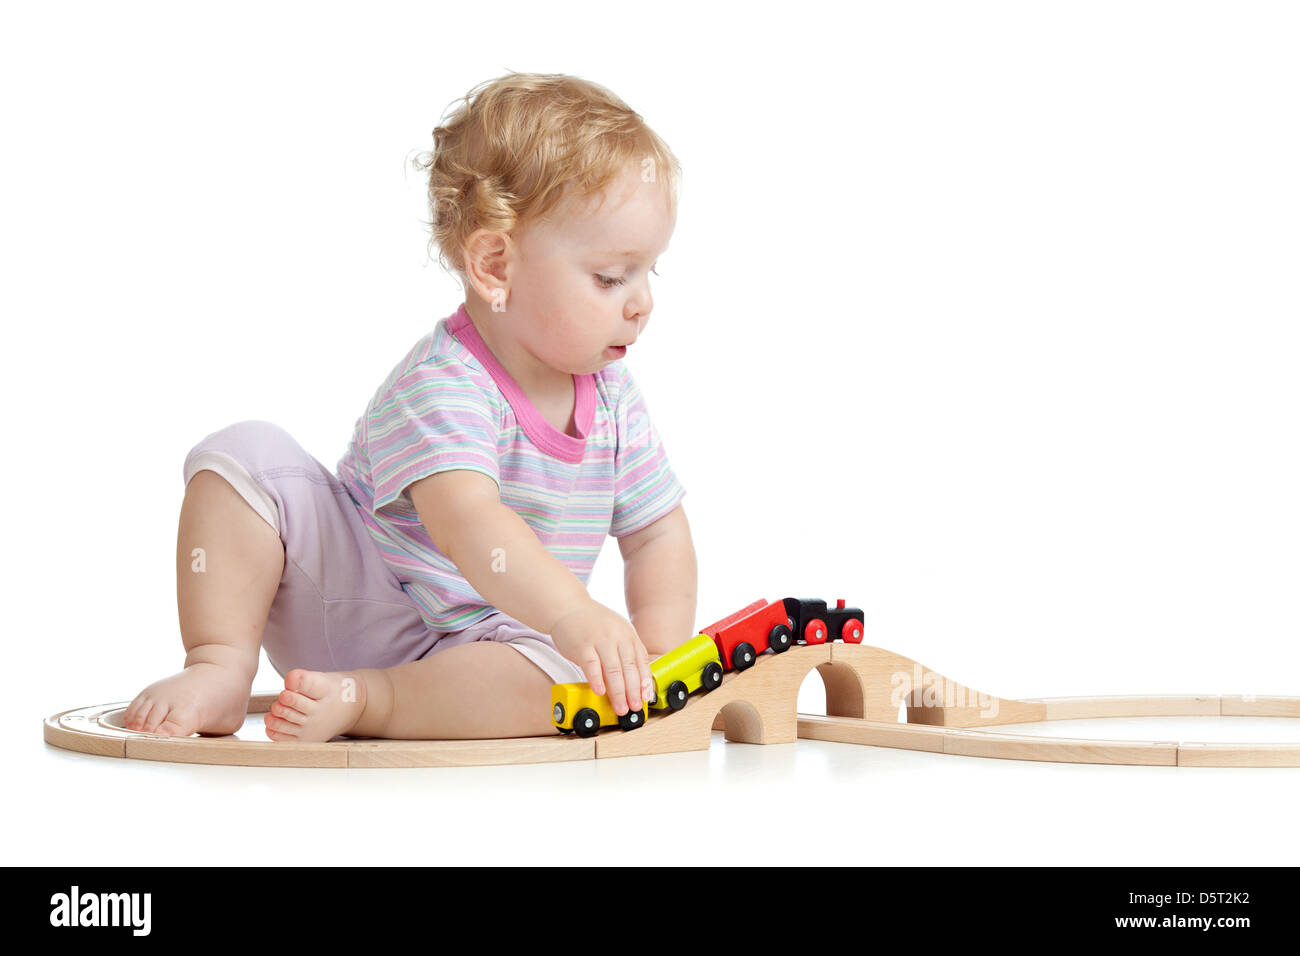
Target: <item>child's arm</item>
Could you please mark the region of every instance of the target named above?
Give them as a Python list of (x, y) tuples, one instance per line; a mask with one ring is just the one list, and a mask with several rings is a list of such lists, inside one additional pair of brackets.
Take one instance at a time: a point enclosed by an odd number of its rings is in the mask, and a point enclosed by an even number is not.
[(607, 694), (616, 713), (639, 710), (644, 696), (653, 686), (646, 649), (630, 621), (592, 599), (581, 581), (560, 561), (549, 552), (522, 518), (499, 499), (498, 486), (490, 477), (472, 470), (447, 470), (414, 482), (407, 488), (410, 498), (435, 547), (452, 561), (463, 576), (490, 605), (539, 632), (551, 635), (559, 651), (583, 669), (595, 694)]
[(625, 566), (625, 594), (631, 621), (650, 655), (656, 657), (680, 645), (694, 635), (697, 594), (697, 562), (689, 527), (683, 507), (679, 504), (674, 510), (646, 527), (617, 539)]

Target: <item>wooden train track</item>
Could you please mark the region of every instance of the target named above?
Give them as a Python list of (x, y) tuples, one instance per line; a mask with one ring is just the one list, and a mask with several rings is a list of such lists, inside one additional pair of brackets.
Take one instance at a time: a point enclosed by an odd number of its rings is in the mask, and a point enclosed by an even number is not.
[[(1300, 743), (1236, 743), (1116, 740), (1050, 737), (990, 731), (991, 726), (1084, 718), (1168, 716), (1240, 716), (1300, 718), (1300, 698), (1235, 696), (1089, 697), (1007, 700), (973, 691), (901, 655), (873, 646), (836, 643), (793, 647), (781, 654), (764, 654), (747, 671), (727, 673), (717, 690), (692, 696), (682, 711), (650, 711), (646, 726), (634, 731), (605, 730), (589, 740), (568, 736), (442, 741), (340, 738), (324, 743), (273, 742), (265, 737), (261, 719), (279, 692), (252, 695), (245, 727), (237, 735), (170, 737), (128, 730), (120, 723), (127, 701), (60, 712), (44, 720), (44, 740), (53, 746), (95, 755), (204, 764), (300, 767), (435, 767), (548, 762), (708, 750), (714, 730), (723, 730), (727, 740), (758, 744), (794, 743), (798, 738), (980, 757), (1078, 763), (1221, 767), (1300, 767)], [(816, 668), (826, 686), (827, 716), (796, 714), (797, 695), (805, 676)]]

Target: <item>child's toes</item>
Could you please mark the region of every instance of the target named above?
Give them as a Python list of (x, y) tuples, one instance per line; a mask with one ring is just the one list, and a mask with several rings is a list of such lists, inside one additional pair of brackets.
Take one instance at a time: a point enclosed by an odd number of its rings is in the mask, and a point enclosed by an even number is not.
[(175, 720), (170, 716), (158, 725), (154, 733), (166, 736), (191, 736), (191, 731), (186, 729), (186, 723)]
[(297, 668), (289, 671), (285, 676), (285, 689), (296, 692), (300, 691), (303, 683), (306, 678), (311, 672), (301, 668)]
[(264, 723), (267, 736), (274, 740), (294, 740), (297, 736), (293, 733), (294, 725), (269, 713), (264, 717)]
[[(286, 689), (280, 693), (276, 701), (280, 709), (274, 711), (278, 715), (294, 721), (296, 716), (299, 722), (314, 713), (317, 708), (317, 701), (301, 693)], [(291, 713), (285, 713), (281, 711), (288, 711)]]
[(122, 723), (125, 728), (134, 730), (137, 729), (138, 716), (146, 704), (139, 694), (128, 706), (123, 713)]
[(158, 702), (153, 705), (145, 719), (141, 721), (140, 730), (152, 734), (167, 733), (160, 729), (164, 723), (175, 719), (175, 708), (163, 702)]
[(151, 712), (156, 705), (150, 698), (137, 698), (124, 715), (123, 725), (128, 729), (138, 731), (147, 731), (148, 723)]
[(290, 670), (285, 680), (285, 686), (286, 690), (300, 694), (314, 701), (318, 701), (330, 694), (334, 686), (325, 673), (300, 669)]
[(167, 736), (190, 736), (198, 726), (198, 717), (196, 708), (174, 705), (170, 707), (155, 707), (150, 717), (151, 733)]
[(272, 715), (291, 723), (298, 724), (305, 722), (307, 718), (306, 714), (284, 704), (282, 694), (281, 699), (272, 704), (268, 712)]

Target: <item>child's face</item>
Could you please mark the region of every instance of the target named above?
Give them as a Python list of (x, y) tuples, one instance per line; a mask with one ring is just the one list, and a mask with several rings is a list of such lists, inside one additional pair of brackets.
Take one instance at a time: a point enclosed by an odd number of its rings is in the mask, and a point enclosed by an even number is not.
[(508, 271), (510, 292), (502, 318), (516, 341), (547, 366), (572, 375), (595, 372), (621, 357), (644, 329), (653, 306), (649, 275), (660, 253), (666, 249), (675, 225), (660, 183), (642, 181), (638, 167), (632, 166), (605, 190), (603, 204), (596, 211), (597, 199), (579, 205), (566, 198), (547, 219), (529, 224), (517, 233)]

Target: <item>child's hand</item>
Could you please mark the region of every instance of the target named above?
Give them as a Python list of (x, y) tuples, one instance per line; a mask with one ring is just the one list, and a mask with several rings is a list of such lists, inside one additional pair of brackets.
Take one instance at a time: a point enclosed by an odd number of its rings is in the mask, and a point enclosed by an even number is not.
[(653, 695), (653, 682), (646, 650), (632, 624), (620, 614), (593, 600), (588, 600), (565, 613), (552, 627), (551, 636), (558, 650), (583, 669), (593, 692), (607, 696), (614, 711), (619, 716), (642, 709), (642, 700)]

